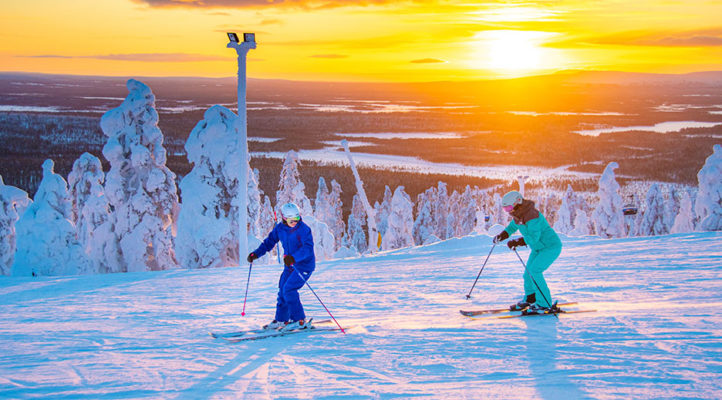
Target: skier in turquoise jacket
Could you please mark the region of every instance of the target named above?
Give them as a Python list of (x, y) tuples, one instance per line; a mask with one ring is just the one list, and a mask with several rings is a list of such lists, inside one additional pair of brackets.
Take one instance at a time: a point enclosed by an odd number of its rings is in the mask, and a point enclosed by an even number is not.
[(521, 238), (510, 240), (506, 245), (511, 249), (521, 246), (528, 246), (531, 251), (524, 274), (524, 287), (525, 295), (523, 299), (509, 308), (513, 310), (524, 310), (528, 313), (543, 313), (550, 310), (553, 305), (551, 294), (543, 274), (560, 255), (562, 247), (561, 241), (544, 216), (535, 207), (534, 202), (523, 198), (519, 192), (511, 191), (502, 197), (502, 206), (513, 218), (506, 228), (494, 238), (494, 243), (498, 243), (507, 239), (518, 230), (522, 234)]
[(273, 329), (294, 330), (311, 328), (310, 320), (306, 322), (306, 316), (298, 292), (309, 278), (315, 269), (314, 241), (310, 227), (301, 220), (300, 211), (297, 205), (289, 202), (281, 207), (282, 222), (277, 224), (267, 237), (256, 249), (248, 255), (247, 260), (251, 262), (269, 252), (280, 240), (285, 253), (283, 259), (285, 267), (279, 279), (276, 311), (274, 320), (263, 327), (267, 329)]

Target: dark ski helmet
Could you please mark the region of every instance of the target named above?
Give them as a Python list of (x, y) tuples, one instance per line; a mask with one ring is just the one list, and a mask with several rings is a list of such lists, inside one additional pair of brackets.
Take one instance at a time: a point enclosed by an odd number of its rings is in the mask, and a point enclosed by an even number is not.
[(280, 210), (281, 214), (284, 219), (295, 219), (300, 218), (300, 210), (298, 206), (296, 204), (292, 203), (287, 203), (282, 206)]

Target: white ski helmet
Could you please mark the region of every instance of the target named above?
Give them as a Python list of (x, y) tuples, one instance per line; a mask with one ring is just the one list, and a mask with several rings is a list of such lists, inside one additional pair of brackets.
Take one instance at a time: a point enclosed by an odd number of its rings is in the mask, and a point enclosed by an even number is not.
[(280, 211), (283, 218), (286, 219), (300, 218), (300, 210), (299, 208), (296, 204), (292, 203), (287, 203), (282, 206), (281, 207)]
[(522, 194), (517, 191), (510, 191), (503, 196), (501, 204), (502, 204), (502, 207), (507, 207), (512, 206), (512, 207), (522, 203), (523, 199)]

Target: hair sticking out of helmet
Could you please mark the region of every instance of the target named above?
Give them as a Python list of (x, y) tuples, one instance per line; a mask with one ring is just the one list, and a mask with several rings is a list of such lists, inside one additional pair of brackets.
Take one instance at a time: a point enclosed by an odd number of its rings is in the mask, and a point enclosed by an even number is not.
[(281, 214), (284, 219), (296, 219), (300, 218), (300, 210), (298, 206), (296, 204), (292, 203), (287, 203), (282, 206), (280, 210)]
[(517, 191), (510, 191), (503, 196), (502, 201), (502, 207), (512, 207), (512, 208), (517, 205), (522, 203), (523, 199), (522, 194)]

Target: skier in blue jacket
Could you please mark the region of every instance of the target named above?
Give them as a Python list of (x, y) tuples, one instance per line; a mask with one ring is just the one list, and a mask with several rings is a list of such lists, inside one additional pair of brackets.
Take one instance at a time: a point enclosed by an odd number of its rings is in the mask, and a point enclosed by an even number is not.
[(550, 291), (542, 274), (561, 255), (562, 243), (558, 236), (543, 215), (536, 209), (533, 201), (524, 199), (518, 191), (511, 191), (502, 197), (502, 208), (514, 218), (503, 231), (494, 238), (494, 243), (498, 243), (509, 238), (509, 236), (518, 230), (522, 234), (521, 238), (511, 240), (506, 244), (511, 250), (519, 246), (529, 246), (531, 253), (527, 262), (524, 274), (524, 285), (525, 295), (523, 299), (509, 308), (513, 310), (523, 310), (527, 313), (542, 313), (550, 311), (553, 305)]
[(310, 320), (306, 322), (306, 317), (298, 292), (310, 277), (315, 268), (315, 262), (314, 243), (311, 230), (301, 219), (299, 207), (292, 203), (286, 203), (281, 208), (282, 221), (278, 223), (256, 250), (250, 253), (247, 258), (249, 263), (270, 251), (280, 241), (283, 247), (284, 253), (283, 260), (285, 267), (279, 279), (276, 311), (274, 320), (265, 326), (266, 329), (279, 329), (288, 330), (307, 329), (311, 327)]

